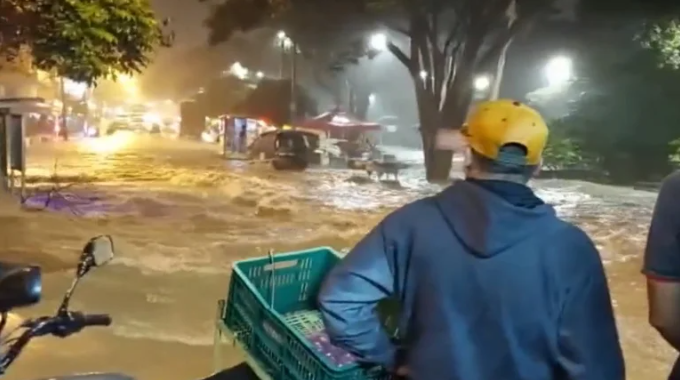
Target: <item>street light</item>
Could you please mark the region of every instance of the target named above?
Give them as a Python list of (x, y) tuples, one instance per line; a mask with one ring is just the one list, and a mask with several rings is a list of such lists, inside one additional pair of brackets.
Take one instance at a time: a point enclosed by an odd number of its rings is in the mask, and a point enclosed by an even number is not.
[(256, 74), (257, 78), (262, 79), (264, 77), (264, 73), (262, 71), (258, 71)]
[(420, 77), (423, 81), (427, 79), (428, 77), (428, 72), (424, 70), (421, 70), (419, 74)]
[(383, 33), (377, 33), (372, 35), (369, 41), (369, 44), (370, 48), (376, 51), (383, 51), (387, 50), (388, 40), (387, 41), (387, 36)]
[(245, 67), (239, 62), (235, 62), (230, 68), (229, 72), (240, 79), (245, 79), (247, 78), (249, 74), (249, 70)]
[(474, 86), (475, 90), (480, 91), (485, 91), (490, 88), (491, 82), (491, 81), (489, 77), (485, 75), (481, 75), (481, 76), (476, 77), (474, 81)]
[(88, 89), (88, 85), (86, 83), (78, 82), (73, 81), (67, 78), (65, 78), (62, 83), (64, 93), (69, 95), (80, 99), (83, 98)]
[(292, 40), (284, 31), (279, 31), (277, 34), (277, 38), (281, 51), (281, 55), (280, 76), (282, 80), (284, 76), (284, 69), (286, 57), (286, 51), (292, 51), (291, 62), (291, 95), (290, 97), (291, 101), (290, 105), (291, 117), (295, 116), (297, 112), (296, 92), (297, 78), (297, 58), (298, 50), (297, 43)]
[(563, 86), (573, 79), (573, 61), (569, 58), (565, 56), (558, 56), (551, 59), (547, 64), (544, 70), (544, 73), (550, 87), (558, 87)]
[(279, 44), (282, 49), (289, 49), (292, 47), (293, 43), (290, 37), (288, 37), (286, 33), (283, 31), (279, 31), (277, 34), (277, 40)]

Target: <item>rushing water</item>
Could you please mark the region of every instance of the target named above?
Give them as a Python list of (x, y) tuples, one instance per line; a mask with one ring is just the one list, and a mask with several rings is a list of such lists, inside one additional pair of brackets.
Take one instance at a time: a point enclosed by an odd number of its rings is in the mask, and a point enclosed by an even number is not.
[[(103, 215), (84, 217), (66, 213), (20, 211), (10, 200), (4, 198), (0, 207), (0, 242), (5, 251), (0, 259), (41, 262), (46, 270), (44, 300), (39, 306), (19, 312), (23, 316), (53, 312), (72, 274), (69, 270), (86, 238), (103, 233), (114, 235), (118, 257), (112, 263), (86, 278), (74, 300), (73, 307), (91, 312), (109, 312), (115, 321), (109, 329), (92, 329), (65, 340), (47, 338), (36, 340), (6, 375), (11, 379), (26, 379), (82, 371), (123, 371), (143, 379), (181, 380), (207, 375), (213, 368), (213, 326), (217, 300), (226, 295), (232, 261), (264, 254), (269, 248), (282, 251), (326, 244), (342, 250), (349, 247), (390, 210), (415, 198), (436, 192), (438, 187), (423, 182), (419, 152), (392, 149), (401, 157), (415, 164), (400, 177), (400, 184), (369, 181), (363, 172), (312, 169), (304, 173), (278, 173), (261, 164), (222, 160), (215, 148), (196, 142), (114, 137), (97, 142), (87, 141), (33, 147), (29, 159), (29, 180), (45, 190), (54, 171), (73, 185), (67, 190), (78, 194), (95, 193), (110, 205)], [(550, 180), (533, 183), (538, 192), (564, 216), (586, 229), (597, 242), (608, 270), (629, 371), (629, 379), (661, 380), (667, 371), (673, 354), (647, 325), (643, 277), (639, 273), (639, 258), (654, 199), (654, 193), (573, 181)], [(235, 363), (242, 359), (234, 349), (225, 349), (224, 365)]]

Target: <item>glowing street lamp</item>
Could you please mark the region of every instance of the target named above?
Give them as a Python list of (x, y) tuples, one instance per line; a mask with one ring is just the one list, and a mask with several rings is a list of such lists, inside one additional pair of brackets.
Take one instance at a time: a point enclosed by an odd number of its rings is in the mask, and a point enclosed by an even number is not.
[(286, 33), (283, 31), (279, 31), (277, 34), (277, 40), (282, 49), (289, 49), (292, 47), (293, 43), (290, 37), (288, 37)]
[(139, 87), (138, 82), (136, 78), (130, 75), (126, 74), (121, 74), (116, 77), (116, 82), (121, 85), (125, 92), (126, 92), (131, 96), (136, 97), (139, 92)]
[(369, 45), (372, 50), (379, 51), (383, 51), (387, 50), (387, 46), (388, 42), (387, 37), (384, 33), (377, 33), (372, 35), (369, 41)]
[(428, 77), (428, 72), (424, 70), (421, 70), (419, 74), (420, 77), (423, 81), (427, 79)]
[(245, 79), (247, 78), (249, 74), (249, 70), (243, 66), (240, 62), (235, 62), (230, 68), (229, 72), (240, 79)]
[(558, 87), (563, 86), (573, 79), (573, 61), (569, 58), (565, 56), (557, 56), (550, 60), (545, 67), (544, 73), (550, 87)]
[(262, 79), (264, 77), (264, 73), (262, 71), (258, 71), (256, 74), (257, 78)]
[(62, 83), (64, 93), (77, 98), (83, 98), (88, 89), (88, 85), (86, 83), (76, 82), (69, 79), (65, 78)]
[(481, 75), (481, 76), (476, 77), (473, 84), (476, 91), (484, 91), (488, 90), (491, 84), (491, 81), (489, 77), (485, 75)]

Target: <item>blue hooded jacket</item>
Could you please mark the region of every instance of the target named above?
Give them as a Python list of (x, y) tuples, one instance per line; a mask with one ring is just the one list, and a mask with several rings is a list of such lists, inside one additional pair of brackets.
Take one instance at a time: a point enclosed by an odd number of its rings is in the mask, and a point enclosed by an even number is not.
[[(492, 191), (480, 181), (457, 181), (434, 197), (419, 200), (392, 213), (367, 235), (328, 276), (319, 295), (320, 309), (328, 332), (333, 342), (358, 356), (362, 361), (381, 364), (392, 369), (405, 364), (412, 380), (625, 380), (624, 366), (606, 278), (598, 251), (585, 233), (578, 228), (557, 218), (553, 209), (539, 201), (527, 187), (518, 184), (538, 202), (528, 207), (507, 202), (501, 191)], [(401, 302), (400, 328), (405, 352), (403, 359), (383, 328), (375, 310), (377, 303), (386, 298), (396, 298)]]

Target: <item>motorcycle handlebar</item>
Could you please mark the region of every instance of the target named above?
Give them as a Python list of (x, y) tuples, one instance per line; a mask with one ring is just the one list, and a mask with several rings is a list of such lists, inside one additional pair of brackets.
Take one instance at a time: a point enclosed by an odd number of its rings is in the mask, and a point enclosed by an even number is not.
[(0, 359), (0, 375), (17, 358), (23, 349), (29, 342), (32, 338), (47, 335), (53, 335), (61, 337), (66, 337), (77, 332), (88, 326), (109, 326), (112, 322), (111, 316), (104, 314), (85, 314), (78, 312), (70, 312), (50, 317), (44, 317), (24, 322), (23, 327), (27, 328), (23, 333), (9, 348), (5, 355)]
[(83, 315), (83, 326), (110, 326), (112, 322), (111, 317), (107, 314), (91, 314), (87, 315)]

